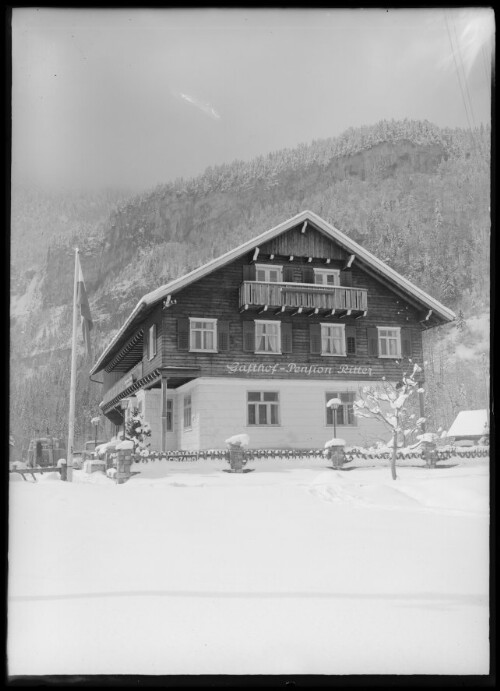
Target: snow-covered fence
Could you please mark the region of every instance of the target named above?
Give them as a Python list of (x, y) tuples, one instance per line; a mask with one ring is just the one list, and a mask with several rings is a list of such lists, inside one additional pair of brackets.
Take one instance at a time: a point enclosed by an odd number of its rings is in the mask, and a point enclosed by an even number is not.
[[(195, 462), (199, 460), (218, 460), (227, 462), (229, 458), (229, 449), (210, 449), (197, 451), (174, 450), (162, 452), (148, 451), (147, 455), (135, 453), (134, 459), (136, 463), (146, 463), (159, 461), (188, 462)], [(299, 449), (268, 449), (260, 448), (256, 449), (248, 448), (245, 453), (248, 461), (262, 461), (274, 459), (302, 460), (306, 461), (310, 459), (325, 460), (325, 448)], [(462, 447), (450, 445), (445, 447), (437, 447), (436, 452), (438, 461), (449, 459), (454, 457), (471, 459), (478, 458), (487, 458), (489, 454), (489, 446)], [(346, 462), (357, 460), (390, 460), (392, 451), (383, 449), (356, 447), (346, 447), (345, 452)], [(397, 453), (397, 460), (423, 460), (423, 448), (407, 448), (399, 449)]]

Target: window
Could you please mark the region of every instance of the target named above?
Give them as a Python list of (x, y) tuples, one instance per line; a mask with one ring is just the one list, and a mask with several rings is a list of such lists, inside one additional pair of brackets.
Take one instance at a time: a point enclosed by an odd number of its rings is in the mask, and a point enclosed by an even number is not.
[(282, 278), (282, 267), (269, 265), (257, 264), (256, 267), (256, 280), (263, 282), (281, 282)]
[(184, 395), (183, 404), (183, 415), (184, 429), (191, 428), (192, 424), (192, 410), (191, 395)]
[(217, 319), (190, 318), (190, 351), (217, 352)]
[(157, 350), (156, 351), (157, 346), (156, 339), (156, 323), (150, 326), (148, 334), (148, 346), (147, 350), (148, 354), (148, 358), (149, 360), (153, 359), (156, 354)]
[(401, 336), (399, 327), (393, 328), (377, 327), (378, 331), (378, 349), (379, 357), (394, 358), (401, 358)]
[(173, 429), (173, 399), (168, 398), (170, 399), (167, 399), (166, 420), (166, 431), (170, 433)]
[(255, 320), (255, 353), (268, 353), (281, 354), (281, 335), (280, 322), (274, 321), (261, 321)]
[(346, 356), (345, 339), (345, 325), (341, 324), (321, 324), (321, 355)]
[[(355, 398), (355, 393), (353, 392), (342, 393), (336, 392), (332, 392), (330, 393), (326, 393), (325, 404), (332, 398), (339, 398), (341, 401), (341, 405), (337, 408), (336, 415), (336, 424), (339, 426), (355, 426), (356, 422), (353, 405)], [(327, 426), (334, 426), (334, 412), (332, 408), (326, 408), (326, 422)]]
[(340, 285), (340, 270), (324, 269), (318, 269), (314, 268), (314, 282), (317, 284), (321, 284), (325, 285), (336, 286)]
[(248, 425), (279, 425), (279, 396), (278, 392), (247, 392), (248, 419)]

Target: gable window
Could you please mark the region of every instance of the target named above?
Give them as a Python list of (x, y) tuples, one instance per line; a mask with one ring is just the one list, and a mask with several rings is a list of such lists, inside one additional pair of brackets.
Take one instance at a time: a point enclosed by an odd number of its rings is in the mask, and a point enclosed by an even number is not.
[(340, 270), (324, 269), (320, 269), (314, 268), (314, 283), (319, 284), (333, 286), (340, 286)]
[(183, 402), (183, 423), (184, 429), (188, 429), (192, 427), (192, 406), (191, 395), (184, 395)]
[(321, 323), (321, 355), (346, 356), (345, 333), (345, 325), (341, 324), (325, 324)]
[(279, 392), (247, 392), (248, 425), (261, 425), (265, 426), (274, 425), (279, 425)]
[(190, 351), (209, 352), (217, 352), (217, 319), (191, 318), (189, 319), (190, 327)]
[(401, 358), (401, 338), (400, 327), (387, 328), (385, 327), (377, 327), (378, 335), (378, 353), (380, 358)]
[(268, 353), (281, 354), (281, 326), (280, 322), (274, 321), (261, 321), (255, 320), (255, 353)]
[[(339, 392), (326, 393), (326, 403), (333, 398), (339, 398), (341, 401), (341, 405), (337, 408), (336, 415), (336, 424), (339, 426), (355, 426), (356, 422), (353, 405), (355, 398), (355, 392), (349, 392), (343, 393)], [(334, 412), (332, 408), (328, 407), (326, 410), (326, 422), (327, 426), (334, 426)]]
[(262, 282), (281, 282), (282, 278), (282, 267), (280, 266), (257, 264), (256, 267), (256, 280)]
[(150, 326), (148, 333), (148, 340), (147, 349), (148, 359), (150, 360), (154, 358), (157, 352), (156, 333), (156, 323)]

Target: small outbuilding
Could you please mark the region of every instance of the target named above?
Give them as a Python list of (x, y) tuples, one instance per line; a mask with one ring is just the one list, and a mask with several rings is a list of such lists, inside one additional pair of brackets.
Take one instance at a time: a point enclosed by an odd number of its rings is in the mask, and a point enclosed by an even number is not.
[(486, 409), (480, 409), (478, 410), (469, 410), (459, 412), (447, 433), (447, 438), (454, 438), (455, 441), (467, 440), (478, 441), (483, 437), (489, 435), (489, 429)]

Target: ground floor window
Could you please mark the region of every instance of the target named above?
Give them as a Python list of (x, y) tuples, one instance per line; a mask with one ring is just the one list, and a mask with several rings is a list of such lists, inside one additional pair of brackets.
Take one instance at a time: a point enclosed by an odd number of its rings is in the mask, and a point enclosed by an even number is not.
[[(336, 415), (337, 415), (336, 422), (337, 426), (355, 426), (356, 422), (353, 405), (355, 398), (355, 392), (330, 392), (326, 394), (325, 405), (331, 398), (339, 398), (341, 401), (341, 405), (337, 408)], [(329, 427), (334, 425), (334, 412), (332, 408), (328, 407), (326, 410), (326, 423)]]
[(248, 421), (248, 425), (279, 425), (279, 392), (247, 392)]
[(192, 424), (192, 406), (191, 395), (184, 395), (183, 404), (183, 415), (184, 429), (191, 428)]

